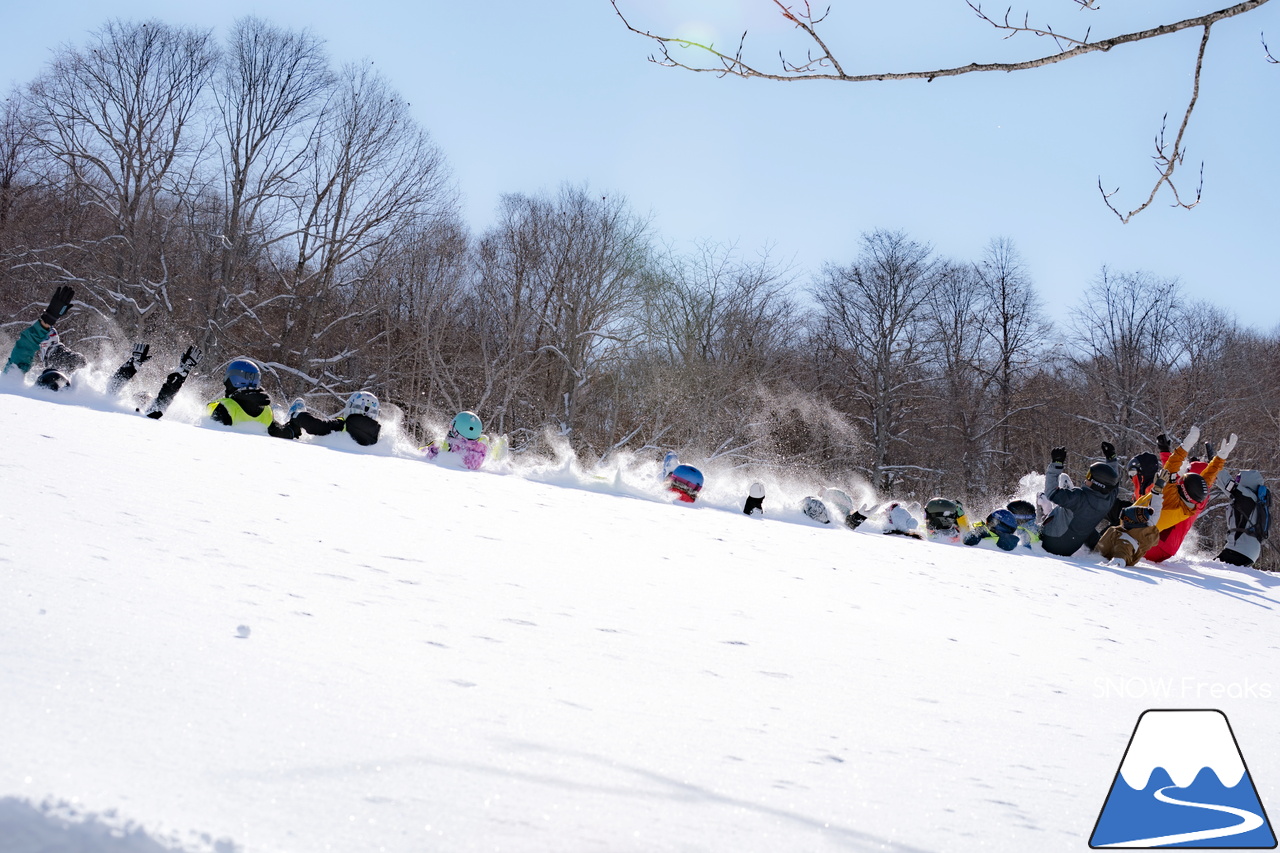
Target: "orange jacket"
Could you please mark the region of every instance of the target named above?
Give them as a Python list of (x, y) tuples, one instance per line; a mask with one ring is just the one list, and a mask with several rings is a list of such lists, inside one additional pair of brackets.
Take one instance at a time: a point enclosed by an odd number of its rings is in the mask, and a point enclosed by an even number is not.
[[(1159, 530), (1166, 530), (1186, 521), (1195, 519), (1207, 506), (1208, 498), (1202, 503), (1189, 505), (1183, 500), (1178, 487), (1181, 478), (1176, 476), (1187, 457), (1187, 451), (1178, 446), (1169, 456), (1164, 465), (1164, 470), (1169, 473), (1171, 481), (1163, 488), (1163, 506), (1156, 525)], [(1225, 461), (1216, 456), (1199, 472), (1205, 480), (1207, 489), (1211, 489), (1218, 475), (1225, 465)], [(1134, 501), (1134, 505), (1143, 506), (1151, 506), (1151, 496), (1149, 492)]]

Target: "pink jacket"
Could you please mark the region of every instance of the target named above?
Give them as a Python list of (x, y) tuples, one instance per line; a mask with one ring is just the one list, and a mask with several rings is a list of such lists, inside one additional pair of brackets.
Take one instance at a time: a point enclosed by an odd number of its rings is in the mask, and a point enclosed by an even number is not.
[(442, 452), (456, 454), (461, 460), (463, 465), (470, 470), (476, 470), (481, 467), (487, 456), (489, 445), (489, 438), (483, 435), (477, 439), (470, 439), (459, 436), (448, 437), (436, 440), (425, 448), (427, 460), (433, 460)]

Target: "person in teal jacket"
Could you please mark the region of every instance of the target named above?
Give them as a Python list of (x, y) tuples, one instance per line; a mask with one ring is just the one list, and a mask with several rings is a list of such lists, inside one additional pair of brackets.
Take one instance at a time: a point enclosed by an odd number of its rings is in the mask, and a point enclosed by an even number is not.
[(44, 369), (36, 381), (36, 385), (56, 391), (70, 384), (70, 375), (88, 364), (85, 357), (62, 344), (54, 324), (69, 312), (74, 295), (74, 289), (66, 285), (56, 288), (46, 309), (35, 322), (21, 333), (14, 345), (2, 372), (7, 373), (12, 367), (24, 375), (32, 369), (37, 353), (41, 354)]

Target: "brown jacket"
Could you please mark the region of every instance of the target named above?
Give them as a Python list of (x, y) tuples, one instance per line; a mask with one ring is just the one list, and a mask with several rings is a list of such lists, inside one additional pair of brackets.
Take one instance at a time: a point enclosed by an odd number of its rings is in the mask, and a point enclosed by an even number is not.
[(1159, 540), (1160, 529), (1155, 525), (1127, 530), (1117, 525), (1107, 529), (1100, 538), (1096, 550), (1108, 559), (1119, 557), (1125, 560), (1127, 566), (1134, 566)]
[(1151, 494), (1144, 495), (1140, 505), (1149, 505), (1152, 511), (1149, 526), (1126, 529), (1121, 525), (1112, 526), (1103, 533), (1095, 549), (1108, 559), (1123, 558), (1128, 566), (1133, 566), (1154, 546), (1159, 542), (1161, 530), (1158, 520), (1162, 513), (1162, 507), (1165, 491), (1159, 488), (1167, 474), (1163, 471), (1157, 476), (1156, 487)]

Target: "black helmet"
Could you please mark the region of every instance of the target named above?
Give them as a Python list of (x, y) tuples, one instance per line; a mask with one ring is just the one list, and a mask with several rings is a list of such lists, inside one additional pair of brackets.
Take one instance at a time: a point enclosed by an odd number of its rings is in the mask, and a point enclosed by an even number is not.
[(1013, 514), (1016, 520), (1020, 524), (1025, 524), (1035, 522), (1037, 514), (1035, 505), (1026, 500), (1017, 499), (1012, 501), (1007, 504), (1006, 509)]
[(1155, 478), (1161, 467), (1161, 462), (1156, 454), (1148, 452), (1143, 452), (1132, 457), (1128, 464), (1128, 473), (1135, 481), (1135, 489), (1138, 494), (1143, 494), (1151, 488)]
[(1104, 462), (1097, 462), (1090, 466), (1086, 479), (1096, 491), (1106, 492), (1116, 487), (1118, 480), (1118, 474), (1113, 466)]
[(51, 368), (46, 368), (39, 376), (34, 384), (38, 387), (45, 388), (52, 391), (58, 391), (67, 387), (71, 384), (69, 376), (62, 372)]
[(1201, 474), (1195, 473), (1190, 473), (1183, 478), (1178, 487), (1180, 495), (1187, 504), (1199, 504), (1207, 498), (1207, 482)]

